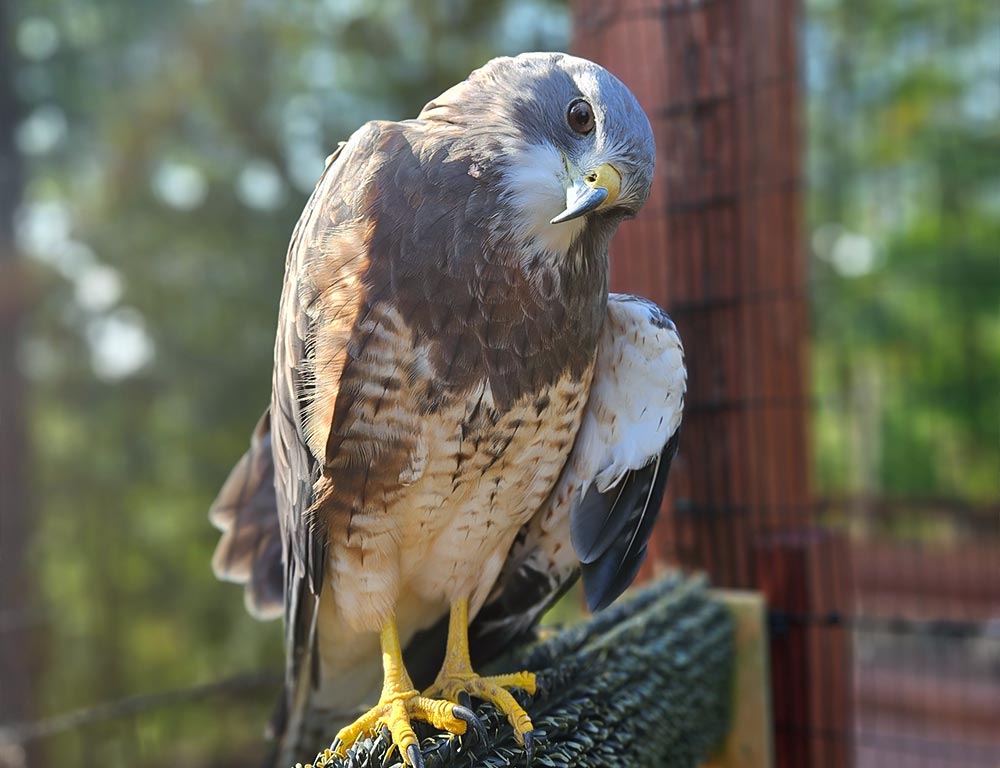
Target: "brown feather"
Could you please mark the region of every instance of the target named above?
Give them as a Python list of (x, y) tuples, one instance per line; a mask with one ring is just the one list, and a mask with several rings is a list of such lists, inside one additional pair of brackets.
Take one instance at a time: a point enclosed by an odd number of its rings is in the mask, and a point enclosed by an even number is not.
[(245, 585), (245, 601), (250, 614), (263, 620), (280, 617), (283, 607), (283, 575), (281, 569), (281, 539), (276, 507), (269, 413), (265, 412), (254, 430), (250, 447), (230, 473), (209, 511), (209, 519), (222, 533), (212, 560), (213, 571), (218, 579)]

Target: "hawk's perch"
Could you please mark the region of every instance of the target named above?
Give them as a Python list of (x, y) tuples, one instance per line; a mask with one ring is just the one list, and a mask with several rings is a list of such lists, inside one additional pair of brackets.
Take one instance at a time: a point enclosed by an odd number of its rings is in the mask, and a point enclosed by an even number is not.
[[(733, 628), (729, 610), (707, 597), (702, 581), (670, 576), (585, 624), (572, 628), (492, 665), (497, 669), (526, 668), (537, 672), (540, 692), (529, 705), (536, 728), (541, 734), (537, 764), (554, 768), (694, 768), (718, 746), (726, 731), (730, 713), (733, 655)], [(427, 768), (456, 768), (482, 764), (502, 768), (524, 765), (522, 755), (505, 720), (485, 705), (478, 709), (488, 732), (487, 744), (472, 744), (429, 732), (421, 744)], [(315, 768), (364, 768), (399, 765), (398, 761), (386, 760), (388, 744), (382, 736), (365, 740), (347, 759), (320, 754), (314, 762)]]

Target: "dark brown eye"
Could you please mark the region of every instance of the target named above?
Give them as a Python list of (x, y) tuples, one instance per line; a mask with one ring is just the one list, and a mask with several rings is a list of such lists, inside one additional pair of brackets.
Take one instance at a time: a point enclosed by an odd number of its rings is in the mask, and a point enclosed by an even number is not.
[(589, 134), (593, 130), (595, 123), (595, 119), (591, 105), (586, 101), (582, 99), (578, 99), (571, 103), (568, 110), (567, 117), (568, 122), (571, 128), (576, 132), (583, 135)]

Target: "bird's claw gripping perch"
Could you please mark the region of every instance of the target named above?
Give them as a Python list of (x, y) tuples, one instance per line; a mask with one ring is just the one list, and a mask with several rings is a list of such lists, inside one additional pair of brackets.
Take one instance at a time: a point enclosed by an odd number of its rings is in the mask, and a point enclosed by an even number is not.
[(468, 645), (468, 600), (456, 600), (451, 607), (445, 661), (437, 678), (424, 695), (439, 697), (470, 709), (472, 697), (490, 702), (505, 716), (513, 729), (517, 742), (524, 745), (529, 755), (529, 764), (535, 743), (529, 736), (533, 731), (533, 725), (527, 713), (507, 689), (518, 688), (533, 696), (536, 691), (536, 679), (535, 674), (527, 671), (484, 677), (473, 672)]
[[(467, 706), (461, 702), (453, 707), (453, 715), (466, 722), (468, 727), (466, 733), (477, 745), (486, 744), (488, 736), (485, 727), (479, 718), (471, 708), (471, 700)], [(468, 694), (464, 698), (468, 700)]]
[(417, 745), (409, 745), (406, 750), (406, 761), (413, 768), (424, 768), (424, 763), (422, 755)]
[(513, 730), (517, 741), (528, 749), (530, 741), (526, 737), (534, 731), (530, 717), (509, 691), (508, 688), (519, 688), (532, 695), (536, 692), (535, 674), (528, 672), (522, 672), (486, 677), (482, 677), (474, 673), (443, 669), (438, 679), (424, 694), (430, 696), (438, 696), (450, 701), (468, 701), (470, 696), (489, 702), (505, 715)]
[(531, 730), (526, 732), (522, 735), (523, 745), (525, 752), (525, 764), (526, 768), (530, 768), (533, 762), (535, 751), (535, 742), (534, 731)]
[[(411, 724), (411, 720), (421, 720), (438, 729), (457, 735), (464, 734), (471, 727), (477, 738), (483, 738), (484, 732), (482, 724), (470, 710), (450, 702), (421, 696), (414, 690), (382, 697), (378, 704), (337, 734), (335, 753), (343, 757), (354, 743), (366, 733), (375, 733), (383, 724), (389, 732), (391, 741), (405, 757), (407, 764), (415, 768), (421, 768), (423, 764), (418, 741)], [(415, 750), (420, 762), (414, 762), (411, 757)]]

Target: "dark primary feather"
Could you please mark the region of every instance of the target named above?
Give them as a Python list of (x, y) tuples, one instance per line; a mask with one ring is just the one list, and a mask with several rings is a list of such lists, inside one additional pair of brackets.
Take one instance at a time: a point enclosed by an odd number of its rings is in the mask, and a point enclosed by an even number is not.
[[(623, 488), (613, 487), (602, 493), (592, 486), (585, 499), (571, 511), (575, 542), (577, 529), (598, 534), (589, 544), (588, 555), (598, 554), (581, 565), (585, 592), (590, 610), (597, 611), (608, 606), (631, 584), (645, 557), (647, 544), (662, 501), (671, 462), (677, 450), (679, 430), (670, 439), (657, 459), (641, 469), (629, 472), (620, 482)], [(577, 517), (594, 517), (588, 520), (577, 522)]]
[(644, 508), (657, 470), (655, 457), (646, 467), (628, 473), (614, 486), (602, 493), (593, 484), (586, 494), (573, 508), (571, 514), (571, 536), (573, 545), (582, 564), (593, 563), (612, 546), (634, 515), (636, 509)]

